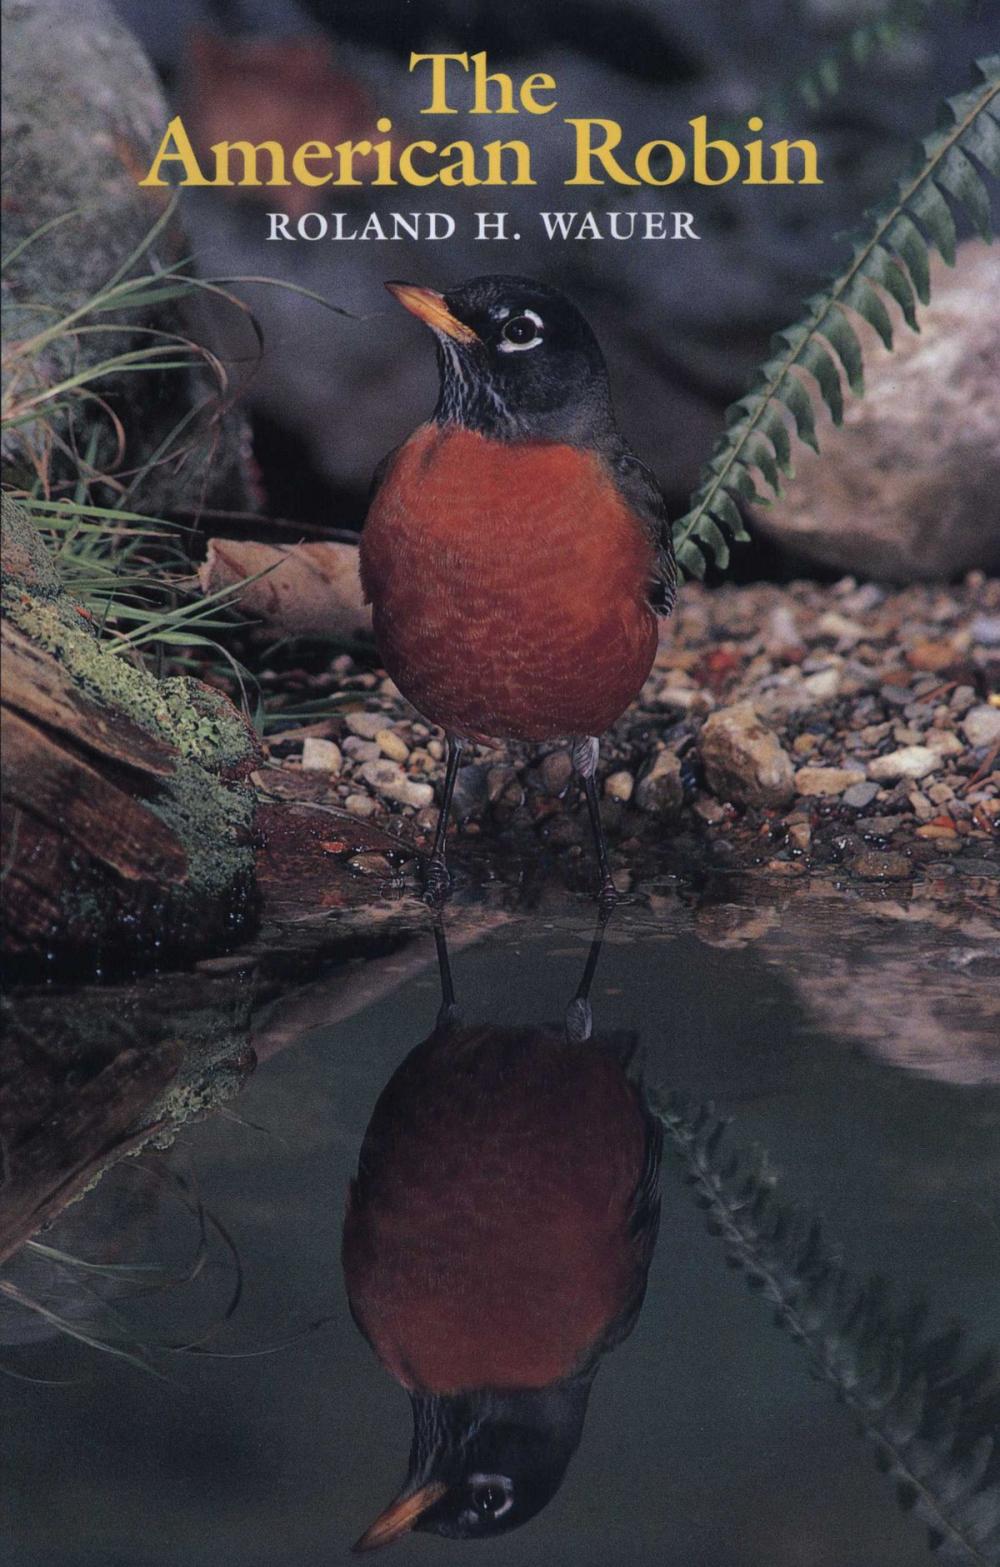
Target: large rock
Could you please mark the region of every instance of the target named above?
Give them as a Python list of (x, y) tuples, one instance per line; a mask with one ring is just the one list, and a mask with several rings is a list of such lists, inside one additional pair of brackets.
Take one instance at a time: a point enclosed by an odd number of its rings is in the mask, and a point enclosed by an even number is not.
[(758, 530), (800, 556), (836, 570), (895, 581), (951, 578), (972, 568), (1000, 568), (1000, 309), (1000, 255), (976, 241), (960, 246), (954, 272), (939, 261), (932, 267), (932, 303), (920, 313), (921, 330), (918, 336), (900, 324), (891, 354), (865, 322), (856, 321), (865, 359), (866, 396), (846, 397), (843, 426), (835, 428), (827, 416), (817, 424), (821, 456), (798, 446), (796, 477), (779, 503), (753, 514)]
[(192, 679), (159, 680), (99, 642), (86, 615), (60, 588), (41, 540), (24, 513), (3, 496), (3, 784), (0, 916), (5, 951), (23, 961), (63, 958), (87, 966), (158, 963), (168, 951), (194, 956), (224, 945), (252, 910), (254, 793), (245, 779), (259, 756), (255, 738), (227, 698)]
[[(137, 181), (149, 166), (171, 114), (152, 69), (138, 44), (103, 0), (2, 0), (5, 62), (3, 77), (4, 249), (8, 256), (46, 224), (55, 225), (25, 245), (4, 271), (4, 307), (10, 341), (28, 341), (97, 295), (120, 270), (125, 277), (168, 266), (190, 254), (190, 243), (175, 216), (134, 264), (128, 262), (164, 213), (168, 191), (141, 188)], [(1, 451), (10, 477), (75, 480), (79, 467), (69, 452), (83, 453), (96, 471), (117, 473), (128, 480), (156, 458), (129, 498), (132, 506), (154, 513), (195, 510), (204, 505), (245, 510), (253, 503), (245, 464), (250, 441), (243, 416), (224, 410), (217, 377), (203, 358), (187, 368), (103, 374), (89, 388), (40, 405), (35, 418), (9, 427)], [(205, 344), (210, 327), (198, 294), (77, 319), (74, 326), (22, 356), (8, 353), (3, 387), (15, 413), (20, 401), (113, 357), (179, 336)]]
[(774, 807), (788, 804), (795, 792), (795, 774), (791, 760), (774, 734), (763, 725), (752, 703), (744, 702), (717, 710), (706, 721), (699, 736), (699, 747), (707, 783), (717, 797), (737, 804)]

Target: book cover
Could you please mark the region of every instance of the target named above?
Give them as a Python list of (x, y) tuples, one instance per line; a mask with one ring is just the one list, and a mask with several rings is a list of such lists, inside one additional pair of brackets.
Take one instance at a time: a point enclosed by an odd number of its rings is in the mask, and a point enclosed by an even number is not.
[(0, 1048), (0, 1349), (5, 1560), (19, 1567), (294, 1567), (386, 1550), (402, 1563), (473, 1554), (556, 1567), (908, 1567), (1000, 1561), (1000, 1392), (994, 1355), (1000, 1270), (1000, 854), (1000, 258), (992, 244), (1000, 169), (1000, 14), (992, 0), (565, 0), (491, 8), (472, 0), (3, 0), (3, 1044)]

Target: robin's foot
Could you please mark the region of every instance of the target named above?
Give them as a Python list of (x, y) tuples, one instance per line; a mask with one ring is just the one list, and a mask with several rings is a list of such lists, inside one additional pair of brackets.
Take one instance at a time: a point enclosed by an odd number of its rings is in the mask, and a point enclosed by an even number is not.
[(598, 894), (598, 904), (601, 915), (605, 917), (611, 914), (619, 898), (619, 894), (611, 874), (607, 872), (602, 880)]
[(423, 893), (424, 901), (432, 908), (440, 908), (446, 901), (450, 893), (452, 882), (444, 857), (432, 855), (427, 864), (424, 876)]

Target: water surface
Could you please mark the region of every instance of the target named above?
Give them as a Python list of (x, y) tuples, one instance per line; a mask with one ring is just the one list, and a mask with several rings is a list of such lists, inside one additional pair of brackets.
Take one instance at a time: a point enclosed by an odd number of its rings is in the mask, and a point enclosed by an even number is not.
[[(393, 1497), (406, 1472), (411, 1426), (408, 1396), (376, 1358), (351, 1319), (340, 1261), (341, 1224), (362, 1138), (379, 1094), (406, 1056), (434, 1027), (441, 999), (431, 931), (366, 964), (337, 964), (259, 1005), (252, 1022), (259, 1069), (227, 1107), (183, 1128), (170, 1150), (124, 1162), (39, 1239), (88, 1260), (167, 1264), (180, 1274), (198, 1249), (198, 1202), (221, 1224), (239, 1258), (243, 1291), (234, 1306), (232, 1254), (211, 1224), (198, 1277), (144, 1295), (39, 1257), (16, 1260), (10, 1277), (76, 1327), (142, 1354), (148, 1370), (74, 1339), (6, 1303), (3, 1385), (7, 1529), (1, 1559), (19, 1567), (285, 1567), (350, 1560), (350, 1544)], [(696, 900), (667, 879), (646, 885), (611, 921), (591, 989), (594, 1039), (635, 1039), (646, 1082), (725, 1112), (732, 1146), (762, 1145), (778, 1174), (781, 1197), (815, 1212), (852, 1275), (884, 1274), (899, 1305), (926, 1299), (933, 1325), (960, 1319), (972, 1354), (995, 1338), (1000, 1317), (1000, 1073), (995, 996), (1000, 956), (988, 879), (958, 900), (915, 894), (906, 902), (740, 880)], [(902, 1512), (845, 1408), (809, 1372), (806, 1354), (724, 1259), (668, 1138), (662, 1157), (662, 1217), (644, 1305), (631, 1335), (601, 1360), (578, 1450), (555, 1497), (525, 1528), (481, 1545), (414, 1534), (388, 1548), (399, 1565), (464, 1560), (634, 1567), (908, 1567), (929, 1560), (922, 1524)], [(467, 1024), (561, 1026), (582, 976), (593, 932), (590, 904), (553, 893), (528, 914), (508, 909), (500, 893), (457, 901), (446, 914), (457, 1003)], [(208, 1334), (200, 1353), (168, 1349)]]

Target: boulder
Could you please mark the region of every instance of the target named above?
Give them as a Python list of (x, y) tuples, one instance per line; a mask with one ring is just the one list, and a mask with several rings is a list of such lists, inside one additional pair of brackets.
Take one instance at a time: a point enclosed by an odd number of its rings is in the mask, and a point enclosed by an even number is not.
[(864, 353), (866, 393), (861, 399), (846, 395), (843, 426), (834, 428), (827, 414), (817, 423), (820, 456), (799, 445), (796, 456), (796, 476), (780, 502), (752, 513), (757, 530), (793, 554), (834, 570), (899, 582), (954, 577), (971, 569), (996, 570), (1000, 565), (1000, 312), (988, 302), (1000, 299), (1000, 254), (971, 240), (960, 247), (954, 271), (938, 260), (932, 266), (932, 302), (920, 312), (920, 334), (914, 334), (899, 321), (894, 352), (887, 351), (871, 327), (855, 318)]
[[(10, 343), (28, 342), (92, 299), (118, 274), (137, 277), (189, 256), (191, 246), (176, 215), (165, 222), (144, 254), (134, 257), (166, 210), (168, 191), (142, 188), (138, 182), (151, 162), (171, 114), (154, 73), (139, 45), (104, 0), (3, 0), (4, 250), (12, 258), (4, 273), (4, 307), (9, 341), (4, 389), (6, 412), (66, 378), (175, 335), (203, 345), (209, 338), (208, 316), (197, 293), (76, 319), (75, 324), (115, 330), (60, 332), (22, 354), (10, 353)], [(185, 368), (102, 373), (88, 388), (40, 404), (34, 418), (10, 426), (3, 437), (3, 462), (20, 482), (75, 480), (79, 469), (72, 452), (84, 453), (96, 471), (117, 474), (127, 483), (145, 466), (128, 500), (131, 508), (159, 514), (210, 506), (246, 510), (253, 504), (247, 468), (248, 429), (242, 416), (224, 408), (219, 381), (206, 355)]]

